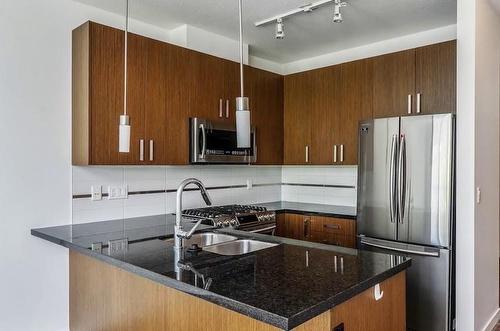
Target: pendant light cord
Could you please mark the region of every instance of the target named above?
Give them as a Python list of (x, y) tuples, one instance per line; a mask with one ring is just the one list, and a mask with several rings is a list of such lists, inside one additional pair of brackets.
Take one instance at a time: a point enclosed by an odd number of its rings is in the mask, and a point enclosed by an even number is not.
[(127, 81), (128, 55), (128, 39), (129, 17), (129, 0), (126, 0), (126, 11), (125, 32), (125, 37), (124, 48), (125, 46), (124, 55), (124, 115), (127, 115)]
[(243, 36), (242, 15), (242, 0), (239, 0), (239, 32), (240, 52), (240, 79), (241, 97), (244, 97), (244, 77), (243, 56)]

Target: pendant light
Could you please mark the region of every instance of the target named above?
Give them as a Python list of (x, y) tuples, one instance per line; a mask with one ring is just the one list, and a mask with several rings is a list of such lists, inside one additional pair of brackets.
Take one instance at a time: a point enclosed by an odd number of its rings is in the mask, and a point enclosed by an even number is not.
[(240, 55), (240, 86), (241, 90), (240, 97), (236, 97), (236, 120), (237, 142), (237, 148), (250, 148), (250, 123), (251, 121), (249, 105), (249, 101), (248, 97), (244, 97), (244, 78), (243, 55), (243, 38), (242, 15), (242, 0), (239, 0), (239, 33)]
[(129, 13), (129, 2), (130, 1), (126, 0), (126, 20), (125, 24), (124, 61), (124, 104), (123, 115), (120, 115), (119, 126), (119, 153), (130, 153), (130, 134), (131, 130), (129, 117), (127, 114), (127, 75), (128, 53), (128, 35)]

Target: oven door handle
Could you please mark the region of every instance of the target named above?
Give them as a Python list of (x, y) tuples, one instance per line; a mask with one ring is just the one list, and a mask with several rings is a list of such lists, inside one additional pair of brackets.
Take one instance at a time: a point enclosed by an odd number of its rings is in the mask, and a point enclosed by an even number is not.
[(258, 229), (249, 231), (247, 232), (254, 233), (258, 233), (267, 231), (272, 230), (274, 230), (276, 227), (276, 225), (268, 227), (262, 229)]

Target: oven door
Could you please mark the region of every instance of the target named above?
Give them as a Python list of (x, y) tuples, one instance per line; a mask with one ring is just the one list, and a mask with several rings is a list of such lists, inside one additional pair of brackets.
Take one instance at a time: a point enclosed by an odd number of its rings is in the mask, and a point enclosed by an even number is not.
[(250, 148), (237, 148), (236, 129), (234, 125), (226, 123), (213, 122), (197, 118), (190, 118), (190, 125), (191, 136), (190, 149), (190, 163), (222, 163), (239, 164), (252, 163), (256, 162), (256, 143), (255, 128), (251, 128), (251, 140), (252, 144)]

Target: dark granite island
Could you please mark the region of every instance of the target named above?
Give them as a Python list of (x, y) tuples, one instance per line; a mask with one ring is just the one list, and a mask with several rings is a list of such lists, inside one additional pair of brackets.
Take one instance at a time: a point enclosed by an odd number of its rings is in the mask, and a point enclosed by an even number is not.
[[(405, 270), (412, 263), (403, 257), (356, 250), (230, 230), (224, 231), (240, 238), (249, 238), (279, 244), (273, 247), (243, 255), (231, 256), (218, 255), (207, 251), (193, 252), (186, 250), (176, 259), (173, 248), (173, 215), (165, 215), (133, 219), (31, 230), (33, 235), (70, 249), (70, 330), (312, 330), (316, 331), (347, 330), (405, 330)], [(375, 288), (379, 284), (383, 297), (376, 301)], [(116, 240), (128, 238), (128, 245), (121, 247)]]

